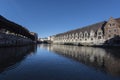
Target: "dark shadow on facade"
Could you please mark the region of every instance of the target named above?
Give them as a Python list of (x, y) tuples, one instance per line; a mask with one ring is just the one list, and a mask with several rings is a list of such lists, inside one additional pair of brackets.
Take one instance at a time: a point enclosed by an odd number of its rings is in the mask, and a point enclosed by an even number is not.
[(114, 35), (116, 36), (110, 39), (105, 41), (104, 45), (113, 46), (120, 46), (120, 36), (118, 35)]

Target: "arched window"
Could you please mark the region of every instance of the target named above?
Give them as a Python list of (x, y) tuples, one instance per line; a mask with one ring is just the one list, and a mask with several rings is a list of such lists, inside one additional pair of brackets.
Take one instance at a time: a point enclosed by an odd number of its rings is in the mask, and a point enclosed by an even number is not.
[(108, 24), (109, 27), (115, 26), (117, 24), (113, 23)]
[(102, 36), (103, 34), (103, 32), (100, 28), (97, 32), (98, 37), (99, 36)]
[(78, 39), (78, 33), (76, 33), (75, 36), (76, 39)]
[(114, 29), (114, 32), (117, 32), (117, 29)]
[(111, 27), (111, 24), (109, 24), (109, 27)]
[(111, 32), (111, 30), (107, 30), (110, 32)]
[(74, 33), (72, 33), (72, 39), (74, 39)]
[(98, 35), (101, 35), (103, 33), (99, 32), (98, 31)]
[(83, 38), (83, 34), (84, 33), (80, 32), (79, 37), (82, 38)]
[(85, 38), (89, 36), (88, 35), (87, 31), (85, 31), (84, 36)]
[(109, 37), (111, 37), (110, 33), (108, 36)]
[(113, 23), (112, 22), (112, 26), (115, 26), (117, 24)]
[(71, 39), (71, 34), (69, 34), (69, 38)]
[(101, 36), (98, 36), (98, 39), (101, 39)]
[(90, 39), (93, 40), (93, 38)]

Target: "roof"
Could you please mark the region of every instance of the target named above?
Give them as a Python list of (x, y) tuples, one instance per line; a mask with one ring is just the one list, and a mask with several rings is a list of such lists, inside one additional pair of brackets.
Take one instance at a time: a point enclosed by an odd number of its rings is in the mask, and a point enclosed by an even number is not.
[[(54, 36), (58, 36), (68, 34), (76, 33), (83, 32), (87, 31), (89, 34), (92, 29), (95, 33), (100, 27), (103, 31), (103, 28), (107, 22), (108, 21), (101, 21), (103, 22), (98, 22), (98, 23), (87, 26), (73, 30), (72, 30), (62, 33), (56, 35)], [(120, 23), (120, 18), (116, 18), (118, 19), (114, 19), (119, 23)]]
[(95, 33), (99, 28), (103, 29), (103, 28), (106, 23), (106, 21), (102, 21), (104, 22), (101, 22), (94, 24), (84, 27), (73, 30), (65, 32), (66, 33), (57, 34), (56, 36), (64, 35), (67, 34), (78, 33), (87, 31), (89, 34), (92, 29)]

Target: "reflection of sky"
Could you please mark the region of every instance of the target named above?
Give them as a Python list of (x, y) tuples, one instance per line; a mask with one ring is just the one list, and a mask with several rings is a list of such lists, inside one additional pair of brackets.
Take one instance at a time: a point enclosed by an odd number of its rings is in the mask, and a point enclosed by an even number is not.
[(0, 0), (0, 14), (11, 20), (16, 22), (26, 27), (31, 31), (37, 32), (38, 33), (40, 37), (45, 37), (59, 33), (64, 32), (69, 30), (78, 28), (84, 26), (92, 24), (97, 22), (106, 20), (107, 19), (112, 16), (116, 18), (120, 17), (119, 13), (120, 13), (119, 7), (120, 7), (119, 2), (120, 4), (120, 0), (82, 0), (28, 0)]
[[(54, 53), (56, 52), (51, 52), (45, 49), (48, 47), (51, 47), (48, 49), (52, 49), (54, 51), (55, 47), (56, 49), (59, 48), (61, 49), (66, 48), (62, 46), (61, 48), (56, 46), (57, 47), (53, 46), (41, 45), (43, 47), (38, 47), (35, 55), (28, 56), (22, 61), (20, 65), (15, 68), (11, 70), (5, 71), (5, 72), (0, 74), (0, 80), (97, 80), (95, 79), (100, 80), (119, 80), (119, 77), (117, 78), (102, 72), (99, 70), (95, 70), (94, 68), (87, 66), (84, 64), (74, 60), (72, 58), (68, 58), (64, 56), (56, 54)], [(69, 49), (71, 50), (72, 47), (70, 45)], [(62, 49), (61, 53), (63, 51)], [(74, 49), (75, 50), (76, 46)]]

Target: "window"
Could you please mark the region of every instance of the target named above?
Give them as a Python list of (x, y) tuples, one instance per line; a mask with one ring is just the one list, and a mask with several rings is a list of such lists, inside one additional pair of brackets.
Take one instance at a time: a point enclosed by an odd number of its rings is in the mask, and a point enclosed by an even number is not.
[(76, 33), (75, 36), (78, 37), (78, 33)]
[(86, 31), (84, 34), (84, 37), (88, 37), (88, 35)]
[(111, 35), (108, 35), (108, 37), (111, 37)]
[(101, 32), (99, 32), (98, 35), (101, 35)]
[(110, 27), (111, 27), (111, 24), (107, 25)]
[(116, 28), (115, 30), (114, 28), (114, 32), (117, 32)]
[(111, 30), (108, 31), (111, 32)]
[(98, 39), (101, 39), (101, 36), (98, 36)]
[(115, 26), (115, 23), (113, 23), (112, 26)]
[(114, 26), (117, 24), (113, 23), (108, 25), (109, 27)]
[(79, 34), (80, 38), (83, 38), (83, 34), (81, 33)]

